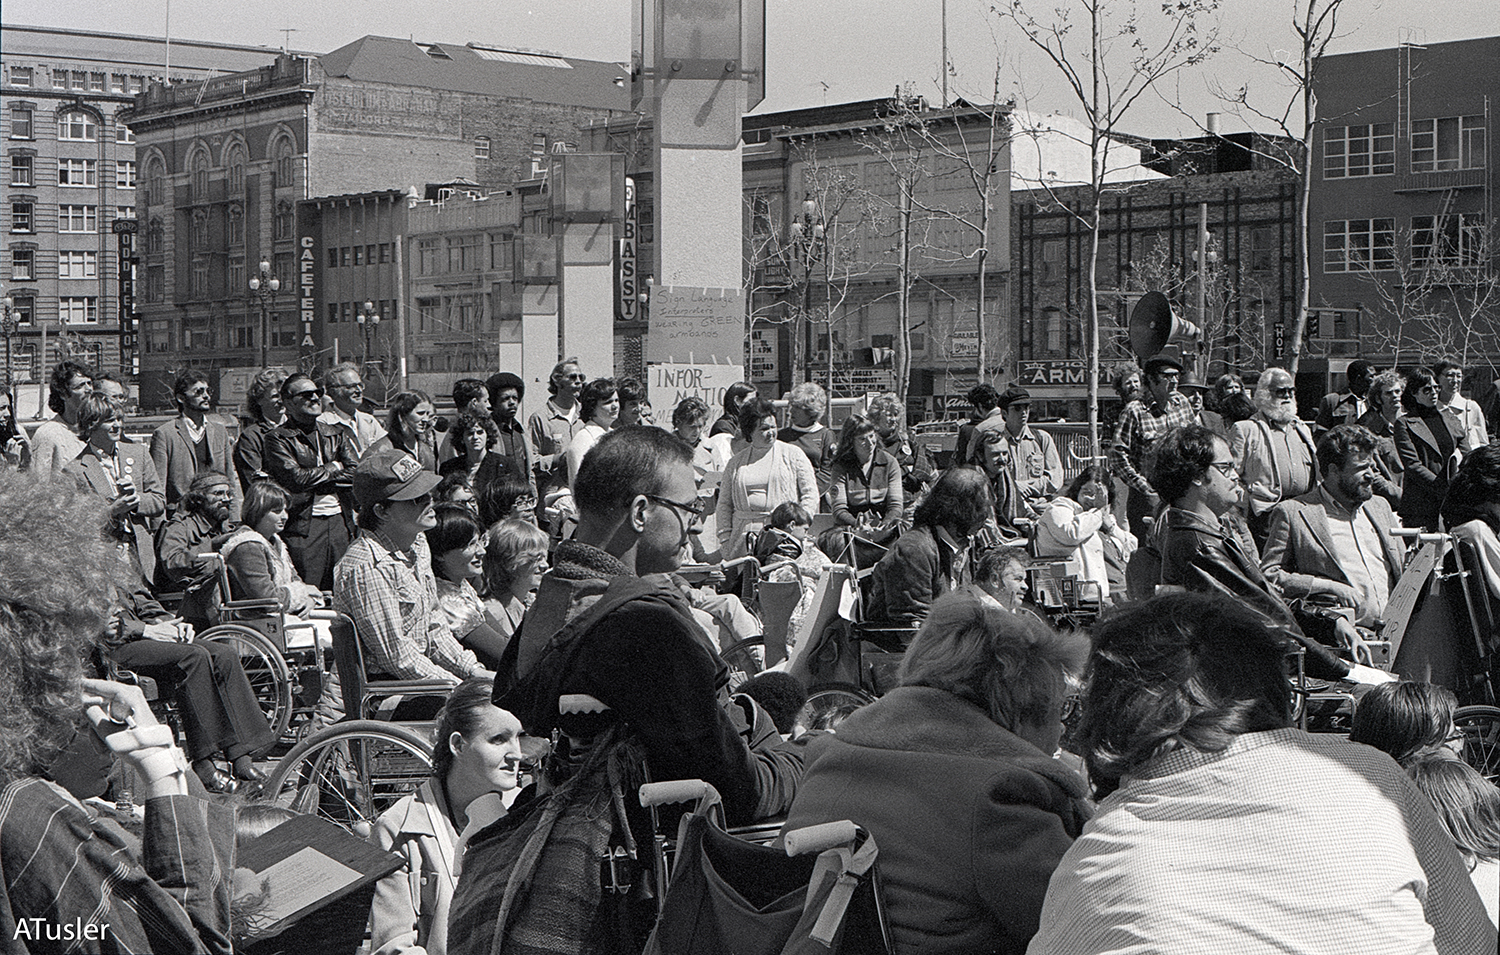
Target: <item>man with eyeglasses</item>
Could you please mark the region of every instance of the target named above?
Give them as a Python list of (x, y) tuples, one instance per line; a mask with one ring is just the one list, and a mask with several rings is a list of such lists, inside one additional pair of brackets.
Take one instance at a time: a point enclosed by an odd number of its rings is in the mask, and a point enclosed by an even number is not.
[(319, 420), (327, 424), (339, 427), (346, 431), (357, 454), (361, 455), (385, 435), (386, 431), (375, 416), (363, 410), (363, 382), (359, 367), (352, 362), (343, 362), (330, 368), (323, 378), (325, 392), (332, 406), (321, 413)]
[[(173, 385), (173, 395), (179, 410), (178, 416), (158, 427), (152, 435), (149, 446), (152, 459), (165, 487), (168, 518), (175, 514), (182, 499), (199, 473), (213, 471), (222, 474), (233, 473), (233, 447), (226, 426), (208, 416), (213, 400), (208, 377), (200, 371), (186, 370), (177, 376)], [(238, 522), (241, 503), (241, 492), (237, 482), (232, 482), (231, 521)]]
[(1247, 522), (1257, 545), (1264, 548), (1272, 508), (1281, 501), (1292, 499), (1310, 491), (1317, 484), (1316, 447), (1310, 428), (1298, 416), (1294, 379), (1289, 371), (1272, 365), (1262, 373), (1255, 386), (1254, 401), (1258, 410), (1252, 417), (1234, 424), (1230, 434), (1230, 444), (1235, 462), (1246, 486)]
[(73, 432), (83, 398), (92, 393), (96, 370), (86, 364), (72, 360), (64, 360), (53, 369), (49, 380), (48, 406), (56, 415), (38, 426), (31, 438), (32, 452), (32, 472), (42, 480), (49, 480), (83, 452), (86, 442)]
[(532, 735), (548, 736), (559, 721), (558, 702), (560, 694), (588, 694), (608, 705), (642, 742), (653, 779), (703, 779), (719, 790), (730, 825), (779, 814), (789, 805), (802, 769), (799, 749), (752, 746), (746, 741), (752, 725), (743, 710), (721, 693), (728, 674), (712, 640), (697, 622), (688, 603), (667, 576), (676, 569), (701, 517), (691, 446), (658, 427), (634, 426), (606, 433), (585, 458), (573, 488), (580, 521), (573, 538), (557, 545), (552, 570), (542, 579), (536, 599), (501, 662), (494, 702), (517, 715)]
[(530, 416), (527, 429), (538, 496), (544, 501), (553, 493), (568, 489), (566, 454), (573, 433), (580, 425), (579, 416), (581, 408), (579, 397), (586, 379), (574, 357), (558, 362), (552, 371), (548, 384), (550, 396), (543, 408)]
[(1129, 489), (1126, 511), (1131, 532), (1145, 541), (1162, 500), (1144, 473), (1147, 454), (1155, 440), (1173, 428), (1186, 426), (1194, 422), (1194, 414), (1190, 401), (1176, 389), (1184, 364), (1174, 345), (1145, 361), (1144, 368), (1145, 388), (1138, 398), (1129, 402), (1120, 416), (1109, 455), (1110, 469)]
[(1391, 681), (1392, 675), (1342, 659), (1337, 650), (1306, 635), (1291, 608), (1265, 576), (1254, 544), (1233, 531), (1223, 520), (1239, 506), (1244, 491), (1228, 443), (1204, 427), (1195, 425), (1170, 431), (1155, 447), (1151, 467), (1151, 481), (1169, 504), (1162, 518), (1166, 525), (1161, 538), (1161, 565), (1159, 583), (1167, 588), (1214, 595), (1241, 603), (1260, 615), (1268, 624), (1305, 648), (1307, 673), (1315, 678), (1375, 683)]
[(332, 590), (335, 565), (347, 549), (353, 533), (355, 510), (350, 481), (359, 459), (347, 428), (320, 421), (323, 392), (309, 376), (300, 373), (291, 375), (282, 383), (280, 391), (288, 418), (265, 437), (263, 464), (268, 474), (288, 493), (288, 520), (282, 536), (302, 580), (323, 590)]

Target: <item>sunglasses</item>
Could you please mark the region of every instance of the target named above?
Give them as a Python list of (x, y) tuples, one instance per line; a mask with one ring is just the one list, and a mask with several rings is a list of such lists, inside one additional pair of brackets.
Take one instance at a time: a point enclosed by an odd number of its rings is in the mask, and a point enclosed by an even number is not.
[(289, 398), (296, 399), (321, 398), (324, 393), (319, 389), (310, 389), (289, 394)]

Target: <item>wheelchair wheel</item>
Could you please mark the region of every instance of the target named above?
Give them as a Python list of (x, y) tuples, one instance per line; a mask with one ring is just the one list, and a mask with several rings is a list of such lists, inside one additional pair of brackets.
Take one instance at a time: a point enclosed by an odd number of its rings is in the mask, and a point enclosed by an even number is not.
[(1500, 707), (1485, 705), (1472, 705), (1459, 708), (1455, 714), (1454, 725), (1464, 736), (1463, 759), (1493, 783), (1500, 785)]
[(874, 701), (875, 697), (854, 684), (833, 682), (815, 685), (811, 688), (803, 711), (804, 725), (811, 729), (827, 729), (854, 710)]
[(302, 813), (316, 814), (367, 837), (375, 820), (401, 798), (410, 794), (431, 776), (431, 742), (406, 725), (374, 720), (358, 720), (334, 725), (300, 742), (275, 765), (261, 791), (266, 800)]
[(721, 651), (720, 655), (729, 668), (729, 688), (732, 692), (749, 679), (763, 671), (765, 667), (765, 642), (763, 637), (756, 636), (738, 641)]
[(246, 676), (276, 740), (281, 740), (286, 734), (292, 716), (292, 685), (291, 674), (285, 660), (276, 648), (263, 634), (248, 626), (231, 623), (213, 627), (197, 637), (197, 642), (230, 644), (237, 650)]

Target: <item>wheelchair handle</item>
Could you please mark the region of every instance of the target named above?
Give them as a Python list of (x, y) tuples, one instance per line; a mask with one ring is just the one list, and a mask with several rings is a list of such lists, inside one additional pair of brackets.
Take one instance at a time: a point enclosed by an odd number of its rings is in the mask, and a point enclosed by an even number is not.
[(784, 837), (785, 849), (788, 856), (794, 856), (813, 853), (820, 853), (828, 849), (853, 844), (860, 830), (851, 820), (842, 820), (803, 828), (787, 832)]
[(700, 802), (706, 800), (712, 803), (719, 801), (719, 794), (711, 784), (699, 779), (689, 779), (642, 784), (639, 791), (639, 798), (642, 806), (648, 808), (679, 803)]

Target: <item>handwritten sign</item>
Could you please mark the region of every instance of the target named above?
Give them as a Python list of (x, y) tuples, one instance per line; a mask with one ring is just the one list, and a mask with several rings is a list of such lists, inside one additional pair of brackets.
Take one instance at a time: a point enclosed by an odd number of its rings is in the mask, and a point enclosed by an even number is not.
[(666, 409), (668, 416), (681, 400), (695, 396), (706, 403), (715, 416), (722, 407), (724, 392), (730, 385), (743, 380), (743, 366), (739, 364), (662, 363), (649, 365), (649, 395), (654, 409)]
[(742, 366), (746, 346), (744, 294), (742, 289), (720, 289), (651, 285), (650, 290), (649, 327), (646, 339), (646, 362), (651, 363), (676, 362), (696, 363), (726, 361)]

